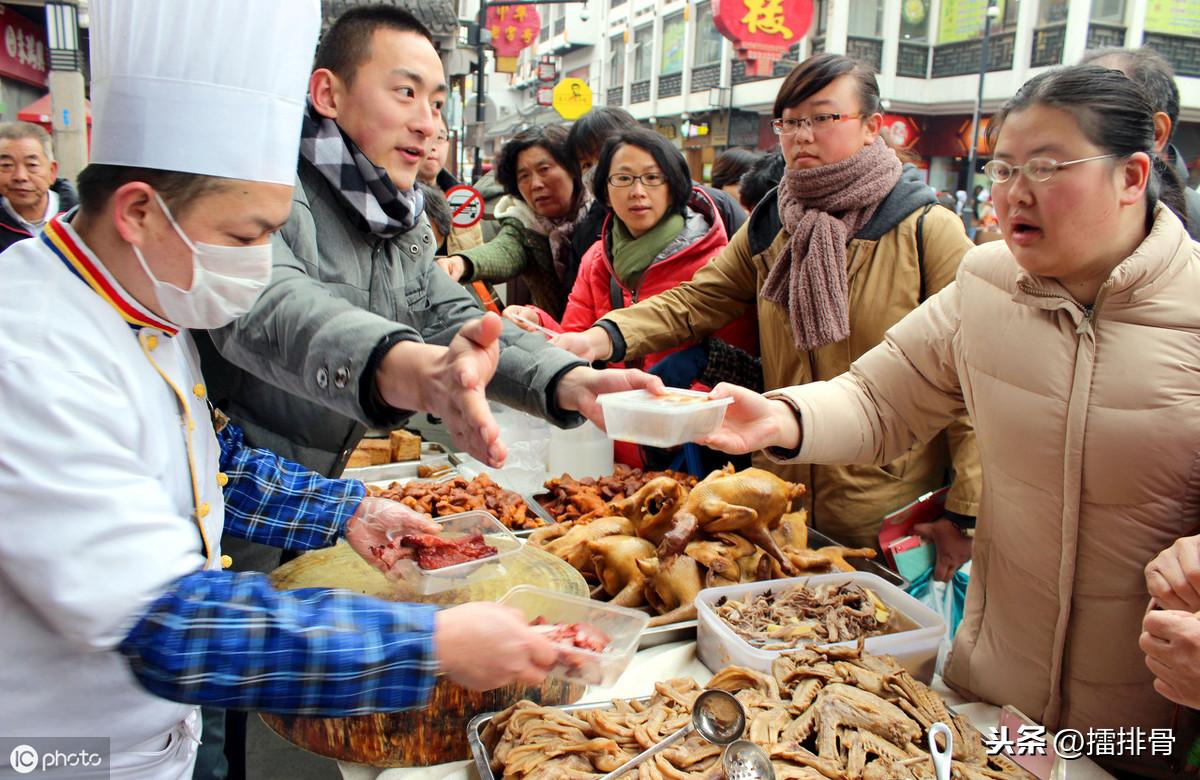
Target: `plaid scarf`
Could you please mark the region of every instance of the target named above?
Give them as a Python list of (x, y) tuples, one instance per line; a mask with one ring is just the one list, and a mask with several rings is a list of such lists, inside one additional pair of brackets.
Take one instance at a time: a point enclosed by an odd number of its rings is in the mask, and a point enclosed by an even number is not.
[(310, 101), (304, 117), (300, 150), (301, 157), (313, 165), (339, 195), (360, 230), (382, 238), (390, 238), (415, 228), (424, 209), (424, 197), (417, 188), (400, 192), (383, 168), (377, 167), (341, 129), (334, 120), (317, 114)]

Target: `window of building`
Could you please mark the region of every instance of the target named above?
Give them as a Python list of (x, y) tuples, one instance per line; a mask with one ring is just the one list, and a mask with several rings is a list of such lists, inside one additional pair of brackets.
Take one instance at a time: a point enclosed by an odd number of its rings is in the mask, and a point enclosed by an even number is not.
[(905, 42), (916, 43), (926, 43), (928, 39), (930, 0), (905, 0), (902, 5), (900, 28), (900, 39)]
[(814, 7), (814, 14), (813, 35), (817, 37), (822, 37), (826, 34), (827, 26), (827, 20), (828, 0), (816, 0)]
[[(942, 2), (939, 20), (937, 42), (941, 44), (956, 43), (981, 38), (985, 27), (986, 12), (989, 6), (989, 0), (954, 0), (954, 2)], [(1014, 29), (1020, 4), (1014, 0), (992, 0), (992, 4), (999, 8), (999, 14), (993, 21), (990, 28), (993, 34)]]
[(1038, 19), (1038, 26), (1041, 27), (1063, 23), (1067, 21), (1069, 0), (1040, 0), (1039, 4)]
[(1091, 7), (1091, 21), (1116, 25), (1125, 25), (1126, 0), (1092, 0)]
[(662, 28), (660, 62), (660, 75), (671, 75), (681, 73), (683, 69), (685, 49), (685, 22), (684, 13), (680, 12), (664, 19)]
[(623, 34), (614, 36), (610, 39), (609, 54), (609, 87), (619, 87), (624, 85), (625, 77), (626, 46)]
[(883, 0), (850, 0), (848, 34), (853, 37), (863, 37), (882, 38), (883, 11), (884, 5)]
[(707, 2), (697, 7), (696, 16), (695, 39), (693, 59), (693, 67), (699, 67), (719, 63), (721, 58), (723, 36), (717, 31), (713, 20), (711, 3)]
[(653, 26), (652, 24), (637, 29), (634, 34), (634, 57), (633, 82), (648, 81), (651, 77), (652, 66)]

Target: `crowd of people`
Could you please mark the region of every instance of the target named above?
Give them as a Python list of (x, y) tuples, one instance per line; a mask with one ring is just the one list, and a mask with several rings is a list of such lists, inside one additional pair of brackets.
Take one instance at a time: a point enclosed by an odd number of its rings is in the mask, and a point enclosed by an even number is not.
[[(945, 511), (916, 530), (936, 546), (939, 581), (972, 560), (967, 611), (942, 674), (964, 696), (1015, 706), (1050, 729), (1175, 729), (1176, 755), (1110, 758), (1105, 765), (1129, 777), (1173, 777), (1197, 730), (1200, 684), (1200, 478), (1195, 468), (1200, 406), (1200, 195), (1182, 185), (1172, 140), (1180, 99), (1166, 60), (1149, 50), (1104, 49), (1030, 79), (991, 120), (987, 185), (940, 194), (884, 140), (880, 87), (870, 67), (838, 53), (810, 56), (785, 77), (771, 112), (778, 150), (724, 152), (699, 184), (676, 146), (622, 109), (597, 107), (572, 124), (528, 127), (502, 146), (486, 189), (499, 195), (487, 227), (455, 228), (445, 193), (461, 182), (447, 170), (446, 76), (429, 32), (405, 10), (370, 5), (345, 11), (320, 38), (318, 0), (92, 1), (93, 158), (74, 183), (58, 177), (50, 136), (33, 124), (0, 125), (0, 239), (7, 282), (0, 290), (0, 394), (15, 424), (0, 428), (0, 609), (6, 613), (4, 685), (11, 698), (0, 719), (5, 736), (103, 733), (112, 740), (111, 777), (222, 777), (221, 733), (247, 711), (339, 716), (422, 706), (438, 672), (471, 689), (541, 681), (557, 654), (517, 613), (488, 603), (438, 610), (333, 591), (276, 592), (265, 576), (283, 550), (306, 551), (344, 539), (373, 567), (388, 568), (369, 550), (398, 530), (429, 530), (429, 520), (340, 476), (366, 430), (399, 428), (416, 411), (438, 415), (456, 445), (493, 467), (507, 457), (489, 398), (565, 426), (603, 423), (597, 396), (626, 389), (698, 388), (733, 400), (721, 429), (700, 443), (712, 457), (741, 456), (807, 488), (810, 524), (850, 547), (875, 547), (884, 516), (946, 485)], [(620, 444), (620, 461), (657, 466), (664, 453)], [(218, 46), (231, 58), (218, 67), (203, 53)]]

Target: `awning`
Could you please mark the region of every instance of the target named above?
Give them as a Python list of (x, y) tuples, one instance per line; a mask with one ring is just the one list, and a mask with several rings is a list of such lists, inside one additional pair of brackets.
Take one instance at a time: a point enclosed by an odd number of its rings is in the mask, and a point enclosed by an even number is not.
[[(52, 131), (52, 110), (51, 96), (47, 94), (20, 110), (17, 115), (18, 120), (40, 125), (48, 132)], [(85, 99), (85, 105), (87, 114), (86, 118), (88, 127), (92, 126), (92, 116), (90, 102)]]

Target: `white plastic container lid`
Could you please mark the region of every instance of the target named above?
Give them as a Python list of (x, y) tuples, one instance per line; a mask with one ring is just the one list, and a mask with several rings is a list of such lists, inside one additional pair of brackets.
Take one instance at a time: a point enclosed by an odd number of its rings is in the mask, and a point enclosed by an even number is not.
[(634, 390), (600, 395), (597, 399), (603, 410), (606, 428), (610, 438), (658, 447), (676, 446), (705, 436), (716, 430), (724, 419), (726, 407), (733, 403), (733, 398), (708, 399), (708, 393), (671, 388), (665, 395), (657, 395), (646, 390)]

